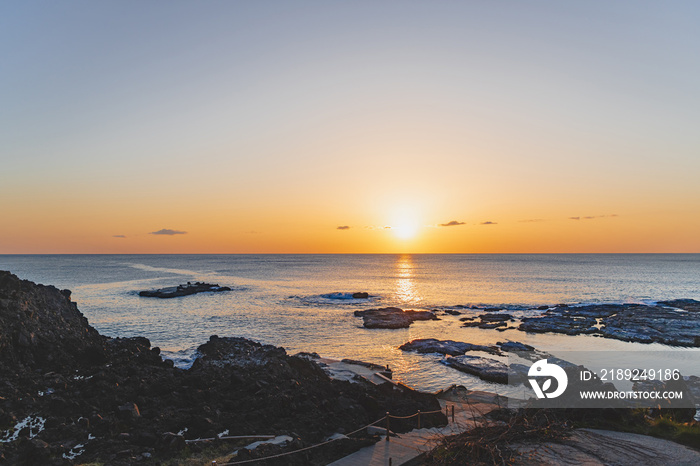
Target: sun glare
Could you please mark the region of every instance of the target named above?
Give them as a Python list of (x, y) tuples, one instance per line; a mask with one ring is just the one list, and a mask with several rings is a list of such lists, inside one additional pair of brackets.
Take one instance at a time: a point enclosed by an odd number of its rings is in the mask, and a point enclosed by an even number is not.
[(393, 234), (400, 239), (410, 239), (416, 236), (418, 229), (417, 224), (410, 222), (404, 222), (391, 227)]

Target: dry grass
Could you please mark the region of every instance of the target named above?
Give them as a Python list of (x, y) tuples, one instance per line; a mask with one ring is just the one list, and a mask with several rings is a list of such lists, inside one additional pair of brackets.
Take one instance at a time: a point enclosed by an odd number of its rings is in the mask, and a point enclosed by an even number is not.
[(566, 439), (571, 428), (569, 424), (557, 418), (551, 411), (543, 410), (521, 410), (517, 411), (503, 410), (498, 410), (488, 415), (491, 419), (480, 426), (460, 434), (444, 438), (439, 446), (429, 454), (425, 461), (426, 465), (436, 466), (467, 465), (505, 465), (512, 464), (519, 454), (508, 446), (512, 444), (531, 441), (554, 441)]

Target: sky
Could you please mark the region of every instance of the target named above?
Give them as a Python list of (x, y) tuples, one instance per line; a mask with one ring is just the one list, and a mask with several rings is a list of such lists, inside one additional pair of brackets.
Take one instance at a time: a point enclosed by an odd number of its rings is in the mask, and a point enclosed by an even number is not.
[(30, 1), (0, 3), (0, 254), (67, 253), (555, 253), (700, 252), (700, 27), (699, 2), (598, 1), (576, 2), (544, 1), (281, 1)]

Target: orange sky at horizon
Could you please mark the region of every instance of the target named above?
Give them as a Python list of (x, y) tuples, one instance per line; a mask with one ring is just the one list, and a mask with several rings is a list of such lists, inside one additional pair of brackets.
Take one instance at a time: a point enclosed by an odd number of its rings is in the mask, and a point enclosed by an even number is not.
[[(700, 137), (696, 127), (700, 117), (700, 58), (695, 50), (700, 34), (693, 21), (700, 13), (700, 4), (668, 8), (653, 2), (617, 2), (613, 5), (505, 2), (401, 3), (234, 2), (106, 4), (69, 0), (60, 4), (40, 0), (0, 5), (0, 43), (8, 44), (0, 87), (0, 254), (149, 253), (700, 253)], [(182, 234), (152, 234), (163, 229)]]

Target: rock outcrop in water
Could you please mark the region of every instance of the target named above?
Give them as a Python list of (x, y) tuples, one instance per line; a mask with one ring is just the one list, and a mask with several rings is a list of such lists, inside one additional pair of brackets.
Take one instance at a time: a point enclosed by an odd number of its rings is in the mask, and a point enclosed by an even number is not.
[(404, 351), (415, 351), (419, 353), (435, 353), (454, 356), (462, 355), (470, 351), (481, 351), (493, 354), (500, 354), (498, 348), (461, 342), (450, 340), (424, 339), (416, 339), (402, 345), (398, 348)]
[[(142, 462), (177, 461), (201, 449), (198, 443), (186, 444), (187, 439), (212, 438), (228, 430), (228, 435), (288, 435), (294, 439), (290, 448), (295, 449), (315, 443), (336, 432), (349, 432), (382, 417), (387, 410), (398, 416), (440, 409), (435, 396), (388, 384), (378, 386), (331, 380), (317, 364), (306, 359), (287, 355), (284, 349), (239, 338), (212, 338), (198, 349), (200, 356), (189, 371), (175, 368), (171, 361), (164, 361), (146, 338), (109, 338), (101, 336), (69, 300), (70, 293), (24, 281), (7, 272), (0, 273), (0, 463), (53, 465), (91, 462), (120, 465)], [(288, 457), (288, 464), (311, 464), (306, 456)], [(391, 428), (399, 432), (414, 427), (397, 420)], [(445, 423), (445, 416), (436, 414), (425, 423)]]
[(671, 345), (696, 347), (700, 345), (700, 302), (690, 299), (682, 299), (671, 301), (663, 301), (655, 306), (636, 304), (614, 304), (590, 305), (575, 307), (558, 307), (548, 310), (541, 317), (523, 318), (519, 329), (526, 332), (541, 333), (549, 332), (573, 335), (584, 334), (594, 334), (619, 340), (646, 343), (656, 342)]
[(217, 284), (212, 284), (197, 282), (193, 284), (189, 282), (186, 284), (154, 290), (139, 291), (139, 296), (145, 297), (170, 298), (181, 297), (206, 292), (216, 292), (231, 291), (231, 288), (224, 286), (222, 287)]
[(476, 317), (468, 317), (459, 319), (464, 322), (461, 326), (465, 327), (476, 327), (484, 329), (499, 329), (503, 327), (507, 327), (507, 321), (514, 321), (512, 314), (482, 314), (477, 317), (480, 319), (477, 323)]
[(413, 322), (423, 320), (439, 320), (437, 316), (431, 311), (426, 311), (404, 310), (394, 307), (387, 307), (387, 308), (363, 310), (354, 312), (355, 317), (363, 317), (363, 324), (365, 328), (376, 328), (391, 329), (408, 328)]

